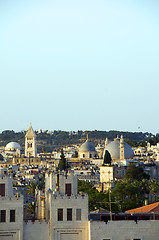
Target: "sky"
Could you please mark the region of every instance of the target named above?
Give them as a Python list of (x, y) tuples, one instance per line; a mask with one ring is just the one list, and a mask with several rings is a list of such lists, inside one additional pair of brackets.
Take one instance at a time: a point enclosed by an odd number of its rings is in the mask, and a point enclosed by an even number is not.
[(159, 1), (154, 0), (56, 0), (0, 0), (0, 104), (0, 132), (7, 130), (19, 131), (28, 129), (31, 122), (34, 129), (53, 130), (102, 130), (136, 131), (159, 133), (159, 113), (158, 109), (159, 97), (159, 13)]

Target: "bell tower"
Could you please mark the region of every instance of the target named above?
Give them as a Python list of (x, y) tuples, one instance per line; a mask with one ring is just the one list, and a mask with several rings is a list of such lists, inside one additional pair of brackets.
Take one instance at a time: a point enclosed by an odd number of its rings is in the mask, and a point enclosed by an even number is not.
[(30, 126), (25, 136), (25, 156), (28, 157), (37, 157), (37, 152), (36, 139), (36, 135), (31, 125)]

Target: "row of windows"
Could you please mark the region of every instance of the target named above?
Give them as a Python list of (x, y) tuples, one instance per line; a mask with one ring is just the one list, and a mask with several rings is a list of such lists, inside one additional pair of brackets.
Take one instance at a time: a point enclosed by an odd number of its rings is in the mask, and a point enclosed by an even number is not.
[[(17, 159), (17, 163), (23, 162), (27, 162), (26, 159), (21, 159), (23, 160), (19, 159), (21, 160)], [(34, 159), (30, 159), (30, 162), (34, 162)], [(36, 162), (40, 162), (37, 158), (36, 161)]]
[[(61, 208), (57, 210), (57, 220), (59, 221), (63, 221), (63, 209)], [(67, 208), (67, 221), (72, 221), (72, 208)], [(79, 221), (81, 220), (81, 209), (76, 209), (76, 220)]]
[[(6, 222), (6, 210), (0, 210), (0, 222)], [(10, 210), (10, 222), (15, 222), (15, 210)]]
[[(92, 158), (93, 157), (92, 154), (89, 154), (89, 158)], [(87, 157), (85, 156), (87, 155), (83, 154), (83, 158)], [(95, 158), (98, 156), (94, 155)]]

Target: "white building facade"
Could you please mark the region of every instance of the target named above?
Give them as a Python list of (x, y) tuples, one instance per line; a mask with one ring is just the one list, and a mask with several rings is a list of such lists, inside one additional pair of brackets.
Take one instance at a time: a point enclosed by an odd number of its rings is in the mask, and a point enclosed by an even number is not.
[(102, 221), (88, 221), (88, 197), (85, 193), (78, 194), (77, 187), (77, 177), (71, 172), (68, 173), (64, 172), (46, 173), (46, 180), (45, 191), (36, 190), (36, 216), (39, 220), (25, 222), (23, 219), (23, 199), (17, 195), (17, 197), (13, 196), (11, 179), (7, 174), (6, 170), (0, 168), (0, 240), (76, 240), (150, 240), (157, 240), (159, 235), (159, 221), (157, 220), (137, 221), (139, 222), (131, 221), (109, 221), (106, 223)]

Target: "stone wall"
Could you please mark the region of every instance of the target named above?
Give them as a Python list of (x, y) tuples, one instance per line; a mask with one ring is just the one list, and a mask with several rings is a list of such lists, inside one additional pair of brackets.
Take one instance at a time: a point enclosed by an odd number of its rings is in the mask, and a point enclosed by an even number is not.
[(151, 220), (147, 221), (138, 221), (137, 223), (134, 221), (111, 221), (106, 224), (105, 222), (100, 222), (94, 221), (90, 222), (90, 239), (93, 240), (105, 240), (103, 239), (112, 240), (133, 240), (135, 239), (140, 240), (138, 239), (145, 240), (155, 240), (159, 239), (159, 221), (157, 220)]
[(44, 221), (41, 222), (37, 220), (34, 222), (30, 221), (26, 222), (24, 222), (23, 227), (24, 225), (23, 240), (48, 240), (49, 238), (49, 225), (48, 223)]
[[(12, 239), (19, 240), (23, 240), (23, 198), (21, 197), (17, 199), (16, 197), (9, 198), (7, 197), (0, 197), (0, 210), (6, 210), (6, 222), (0, 222), (0, 240), (4, 240), (5, 239), (7, 240)], [(10, 210), (15, 210), (15, 222), (10, 222)]]

